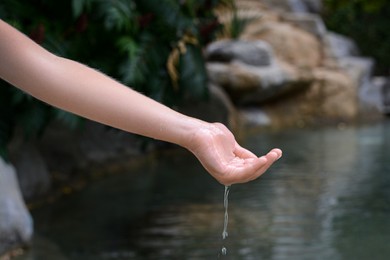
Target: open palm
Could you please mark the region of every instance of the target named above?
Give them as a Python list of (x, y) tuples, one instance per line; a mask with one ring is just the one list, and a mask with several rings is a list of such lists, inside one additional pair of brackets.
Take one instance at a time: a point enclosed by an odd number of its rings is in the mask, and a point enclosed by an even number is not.
[(225, 185), (230, 185), (236, 183), (244, 183), (256, 179), (266, 171), (275, 161), (281, 157), (282, 153), (280, 149), (274, 149), (264, 156), (258, 157), (248, 150), (241, 147), (236, 141), (233, 135), (224, 125), (217, 123), (210, 125), (207, 127), (199, 129), (194, 136), (192, 142), (194, 144), (190, 149), (209, 173), (221, 183)]

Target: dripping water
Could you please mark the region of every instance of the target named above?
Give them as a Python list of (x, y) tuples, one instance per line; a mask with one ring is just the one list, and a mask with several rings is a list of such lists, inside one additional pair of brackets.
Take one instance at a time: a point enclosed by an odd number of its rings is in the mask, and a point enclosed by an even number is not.
[[(222, 236), (222, 243), (228, 236), (227, 228), (228, 224), (228, 197), (230, 189), (230, 186), (225, 186), (224, 197), (224, 222)], [(223, 256), (227, 254), (227, 250), (223, 243), (221, 251), (222, 256)]]

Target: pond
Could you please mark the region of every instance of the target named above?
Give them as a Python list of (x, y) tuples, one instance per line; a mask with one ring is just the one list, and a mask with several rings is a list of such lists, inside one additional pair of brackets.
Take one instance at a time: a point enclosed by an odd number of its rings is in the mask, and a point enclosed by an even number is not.
[[(223, 200), (224, 188), (208, 175), (189, 153), (180, 153), (168, 155), (139, 169), (126, 171), (94, 182), (81, 191), (65, 197), (53, 204), (32, 211), (35, 221), (36, 234), (32, 249), (19, 259), (209, 259), (300, 259), (388, 259), (390, 251), (390, 122), (356, 127), (330, 127), (318, 129), (298, 129), (250, 136), (245, 141), (245, 146), (260, 154), (275, 146), (284, 149), (284, 157), (269, 171), (259, 179), (250, 183), (231, 186), (229, 197), (229, 211), (228, 238), (222, 242), (224, 213)], [(227, 256), (219, 256), (223, 245), (227, 248)]]

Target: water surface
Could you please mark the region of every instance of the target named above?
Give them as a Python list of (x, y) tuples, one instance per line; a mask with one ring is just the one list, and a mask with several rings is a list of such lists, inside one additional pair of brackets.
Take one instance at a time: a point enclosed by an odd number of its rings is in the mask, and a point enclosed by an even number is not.
[(227, 248), (227, 255), (222, 259), (271, 259), (275, 260), (330, 259), (390, 259), (390, 123), (386, 123), (369, 126), (340, 128), (303, 129), (249, 136), (245, 142), (246, 146), (260, 154), (273, 147), (281, 147), (284, 151), (284, 157), (265, 175), (251, 183), (231, 186), (229, 198), (229, 238), (222, 242), (221, 233), (223, 229), (224, 211), (223, 204), (224, 186), (218, 184), (204, 171), (195, 158), (186, 153), (167, 156), (136, 171), (132, 170), (108, 177), (88, 185), (83, 191), (72, 194), (51, 205), (32, 211), (35, 219), (36, 235), (33, 248), (22, 259), (209, 259), (217, 259), (223, 245)]

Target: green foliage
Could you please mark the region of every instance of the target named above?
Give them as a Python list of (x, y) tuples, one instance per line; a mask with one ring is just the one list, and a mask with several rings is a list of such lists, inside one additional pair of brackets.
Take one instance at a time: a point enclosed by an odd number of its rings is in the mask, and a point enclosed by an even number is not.
[[(201, 48), (213, 38), (219, 25), (212, 9), (223, 0), (104, 0), (32, 0), (28, 1), (16, 0), (1, 0), (0, 5), (0, 17), (26, 34), (50, 51), (58, 55), (79, 61), (103, 72), (155, 99), (169, 105), (173, 105), (187, 98), (201, 98), (207, 96), (206, 73)], [(75, 128), (83, 121), (71, 114), (52, 108), (9, 86), (4, 82), (0, 82), (1, 107), (0, 122), (0, 151), (4, 156), (6, 144), (11, 138), (14, 127), (24, 129), (26, 136), (37, 136), (44, 130), (46, 125), (53, 119), (61, 120), (71, 128)], [(187, 43), (187, 52), (181, 53), (180, 62), (176, 65), (179, 73), (178, 88), (174, 88), (167, 66), (168, 57), (176, 48), (179, 41), (187, 34), (191, 34), (196, 39), (196, 43)]]
[[(200, 88), (198, 86), (206, 85), (207, 80), (204, 62), (202, 54), (199, 48), (189, 45), (185, 54), (181, 56), (179, 64), (179, 68), (180, 78), (179, 83), (182, 87), (181, 90), (183, 93), (188, 95), (188, 98), (202, 98), (207, 97), (208, 93), (204, 91)], [(204, 71), (199, 71), (201, 69)]]
[(377, 62), (377, 74), (388, 74), (390, 66), (390, 45), (388, 44), (390, 40), (390, 20), (387, 18), (390, 17), (390, 5), (387, 0), (325, 0), (325, 11), (324, 15), (328, 28), (332, 30), (349, 36), (356, 41), (361, 50), (363, 55), (371, 56), (375, 58)]

